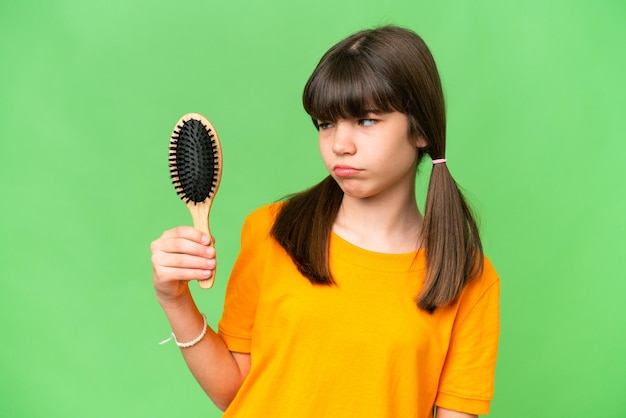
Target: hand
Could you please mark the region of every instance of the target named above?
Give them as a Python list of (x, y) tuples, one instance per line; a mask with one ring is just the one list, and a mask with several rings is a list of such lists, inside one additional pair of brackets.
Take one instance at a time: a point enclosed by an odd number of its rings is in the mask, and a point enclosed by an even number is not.
[(201, 280), (209, 278), (216, 265), (216, 252), (210, 237), (200, 231), (188, 226), (180, 226), (166, 231), (156, 240), (151, 243), (153, 274), (153, 282), (158, 300), (162, 303), (176, 300), (188, 291), (188, 282), (194, 280)]

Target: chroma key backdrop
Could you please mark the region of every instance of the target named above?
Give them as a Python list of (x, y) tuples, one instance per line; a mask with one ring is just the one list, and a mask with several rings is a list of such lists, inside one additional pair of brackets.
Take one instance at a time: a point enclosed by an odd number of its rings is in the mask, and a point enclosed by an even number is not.
[[(290, 0), (238, 1), (42, 0), (0, 3), (0, 124), (2, 128), (0, 222), (0, 417), (217, 417), (221, 414), (192, 379), (175, 344), (157, 345), (171, 332), (152, 289), (149, 244), (166, 229), (192, 221), (170, 182), (167, 151), (173, 125), (184, 113), (197, 112), (209, 118), (219, 132), (224, 158), (222, 181), (211, 212), (211, 231), (216, 237), (219, 263), (214, 289), (202, 290), (192, 283), (193, 293), (212, 327), (219, 321), (227, 278), (238, 251), (240, 230), (245, 215), (257, 207), (312, 185), (326, 174), (318, 155), (316, 130), (300, 105), (303, 86), (322, 54), (337, 41), (360, 29), (386, 24), (406, 25), (424, 37), (436, 57), (444, 85), (448, 114), (448, 166), (479, 214), (486, 252), (502, 278), (501, 337), (491, 418), (546, 417), (626, 417), (626, 332), (626, 220), (626, 139), (623, 120), (626, 107), (626, 3), (622, 0), (588, 2), (527, 0), (522, 1), (322, 0), (306, 3)], [(418, 190), (421, 200), (430, 171), (427, 163), (420, 168)]]

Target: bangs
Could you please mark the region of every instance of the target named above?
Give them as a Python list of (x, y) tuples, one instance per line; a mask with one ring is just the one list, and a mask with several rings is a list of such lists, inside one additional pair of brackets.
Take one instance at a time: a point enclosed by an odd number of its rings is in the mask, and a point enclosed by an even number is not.
[(333, 56), (325, 57), (308, 80), (303, 93), (303, 104), (306, 112), (310, 115), (317, 127), (317, 120), (324, 121), (336, 121), (340, 119), (363, 118), (370, 112), (383, 113), (396, 111), (405, 112), (401, 103), (397, 103), (403, 92), (395, 92), (386, 77), (375, 70), (358, 54), (340, 54)]

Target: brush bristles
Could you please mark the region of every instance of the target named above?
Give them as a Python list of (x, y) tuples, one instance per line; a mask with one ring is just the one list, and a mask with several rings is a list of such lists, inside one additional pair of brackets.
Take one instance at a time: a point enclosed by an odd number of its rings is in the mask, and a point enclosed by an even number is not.
[(200, 203), (213, 196), (217, 188), (217, 181), (219, 170), (218, 150), (211, 130), (200, 121), (195, 119), (190, 119), (177, 126), (172, 135), (170, 143), (169, 162), (172, 181), (179, 196), (185, 203), (194, 202), (194, 204)]

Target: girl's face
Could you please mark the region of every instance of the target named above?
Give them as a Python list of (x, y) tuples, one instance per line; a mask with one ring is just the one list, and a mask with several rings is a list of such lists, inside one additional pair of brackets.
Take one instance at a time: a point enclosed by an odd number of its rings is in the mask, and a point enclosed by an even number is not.
[(378, 113), (371, 111), (362, 119), (342, 119), (335, 121), (318, 121), (319, 129), (319, 142), (322, 159), (331, 176), (335, 179), (346, 195), (356, 198), (370, 198), (414, 191), (417, 160), (417, 147), (422, 147), (426, 145), (424, 138), (410, 139), (408, 135), (408, 120), (406, 115), (400, 112)]

